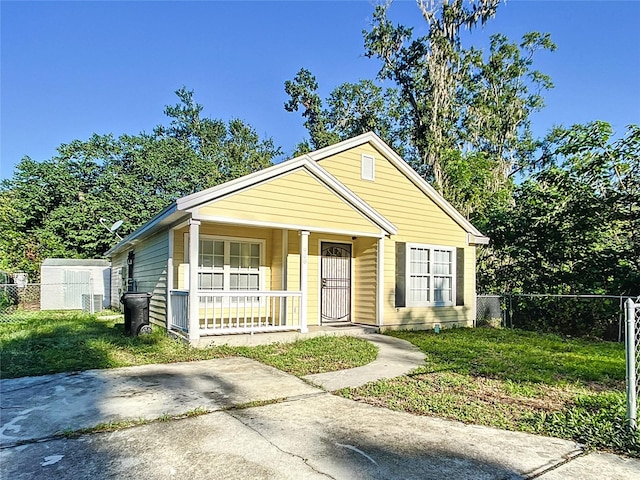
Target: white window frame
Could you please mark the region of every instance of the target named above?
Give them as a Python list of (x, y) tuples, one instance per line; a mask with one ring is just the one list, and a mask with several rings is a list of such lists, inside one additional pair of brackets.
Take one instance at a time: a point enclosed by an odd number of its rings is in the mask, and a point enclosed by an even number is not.
[[(216, 241), (222, 241), (224, 244), (224, 254), (223, 267), (200, 267), (200, 258), (197, 259), (197, 273), (223, 273), (223, 289), (210, 289), (204, 290), (198, 283), (198, 291), (226, 292), (245, 291), (243, 290), (230, 290), (230, 279), (232, 273), (253, 273), (253, 271), (246, 269), (232, 269), (230, 263), (230, 243), (250, 243), (259, 244), (260, 248), (259, 255), (258, 280), (258, 291), (263, 291), (265, 284), (264, 261), (266, 241), (262, 239), (205, 235), (199, 235), (199, 242), (203, 240)], [(190, 261), (186, 257), (185, 261)]]
[[(367, 154), (361, 154), (361, 179), (368, 181), (375, 181), (375, 156)], [(370, 175), (366, 175), (369, 169), (365, 168), (370, 161)]]
[[(428, 244), (410, 243), (406, 243), (405, 262), (405, 289), (406, 307), (413, 307), (442, 306), (455, 306), (456, 298), (456, 248), (445, 246)], [(423, 275), (429, 278), (429, 301), (415, 301), (411, 299), (411, 280), (412, 276), (411, 265), (411, 251), (416, 248), (429, 250), (429, 272)], [(435, 277), (447, 277), (451, 278), (451, 299), (448, 301), (435, 302)], [(449, 275), (434, 273), (433, 262), (434, 264), (436, 250), (446, 251), (450, 253), (451, 263), (451, 270)]]

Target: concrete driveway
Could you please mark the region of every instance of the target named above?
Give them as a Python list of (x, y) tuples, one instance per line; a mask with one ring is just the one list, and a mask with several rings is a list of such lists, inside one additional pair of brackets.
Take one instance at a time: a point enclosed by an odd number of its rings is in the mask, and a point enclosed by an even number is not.
[[(259, 363), (241, 357), (208, 361), (102, 370), (0, 381), (2, 400), (0, 436), (1, 479), (288, 479), (319, 478), (350, 479), (461, 479), (562, 478), (625, 479), (640, 478), (640, 461), (607, 454), (584, 454), (579, 445), (569, 441), (470, 425), (429, 417), (420, 417), (350, 401), (333, 395), (305, 381)], [(107, 433), (90, 433), (66, 439), (61, 432), (126, 420), (146, 419), (152, 422)], [(190, 417), (183, 414), (203, 409), (211, 413)], [(376, 365), (382, 371), (398, 358)], [(345, 373), (338, 376), (344, 382)]]

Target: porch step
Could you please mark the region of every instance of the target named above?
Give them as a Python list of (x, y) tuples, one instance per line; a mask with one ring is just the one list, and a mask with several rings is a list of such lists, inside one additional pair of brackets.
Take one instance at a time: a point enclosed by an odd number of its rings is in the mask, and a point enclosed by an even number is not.
[(202, 348), (215, 345), (246, 346), (264, 345), (275, 343), (290, 343), (319, 336), (360, 336), (379, 332), (378, 328), (374, 326), (351, 324), (332, 324), (334, 325), (312, 326), (309, 327), (309, 332), (304, 334), (296, 331), (286, 332), (269, 332), (249, 334), (217, 335), (200, 338), (197, 347)]

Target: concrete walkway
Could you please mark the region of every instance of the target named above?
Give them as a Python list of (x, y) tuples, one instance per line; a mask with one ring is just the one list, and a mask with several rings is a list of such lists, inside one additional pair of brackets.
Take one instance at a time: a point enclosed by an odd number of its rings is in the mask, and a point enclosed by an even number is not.
[[(379, 347), (379, 358), (369, 366), (333, 374), (311, 375), (305, 381), (246, 358), (234, 358), (165, 365), (154, 365), (6, 380), (1, 380), (0, 469), (1, 479), (166, 479), (253, 478), (286, 479), (321, 478), (348, 479), (441, 478), (496, 479), (544, 478), (623, 479), (640, 478), (640, 460), (599, 453), (585, 454), (574, 442), (396, 412), (336, 397), (307, 383), (311, 382), (329, 390), (358, 385), (366, 381), (405, 373), (424, 362), (418, 351), (402, 340), (376, 335), (364, 336)], [(108, 433), (95, 433), (67, 439), (59, 433), (107, 423), (141, 419), (157, 421)], [(204, 410), (211, 413), (198, 416), (184, 415)]]
[(339, 371), (308, 375), (302, 378), (329, 391), (350, 387), (356, 387), (385, 378), (393, 378), (403, 375), (420, 366), (424, 365), (425, 356), (417, 347), (406, 341), (393, 337), (375, 334), (371, 334), (361, 337), (378, 347), (378, 354), (376, 360), (365, 366)]

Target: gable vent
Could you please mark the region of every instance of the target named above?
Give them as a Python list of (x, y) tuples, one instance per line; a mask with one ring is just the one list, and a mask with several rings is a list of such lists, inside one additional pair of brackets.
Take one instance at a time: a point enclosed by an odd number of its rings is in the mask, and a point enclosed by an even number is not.
[(362, 180), (374, 181), (375, 177), (375, 160), (374, 156), (370, 155), (362, 154), (361, 159), (361, 176)]

